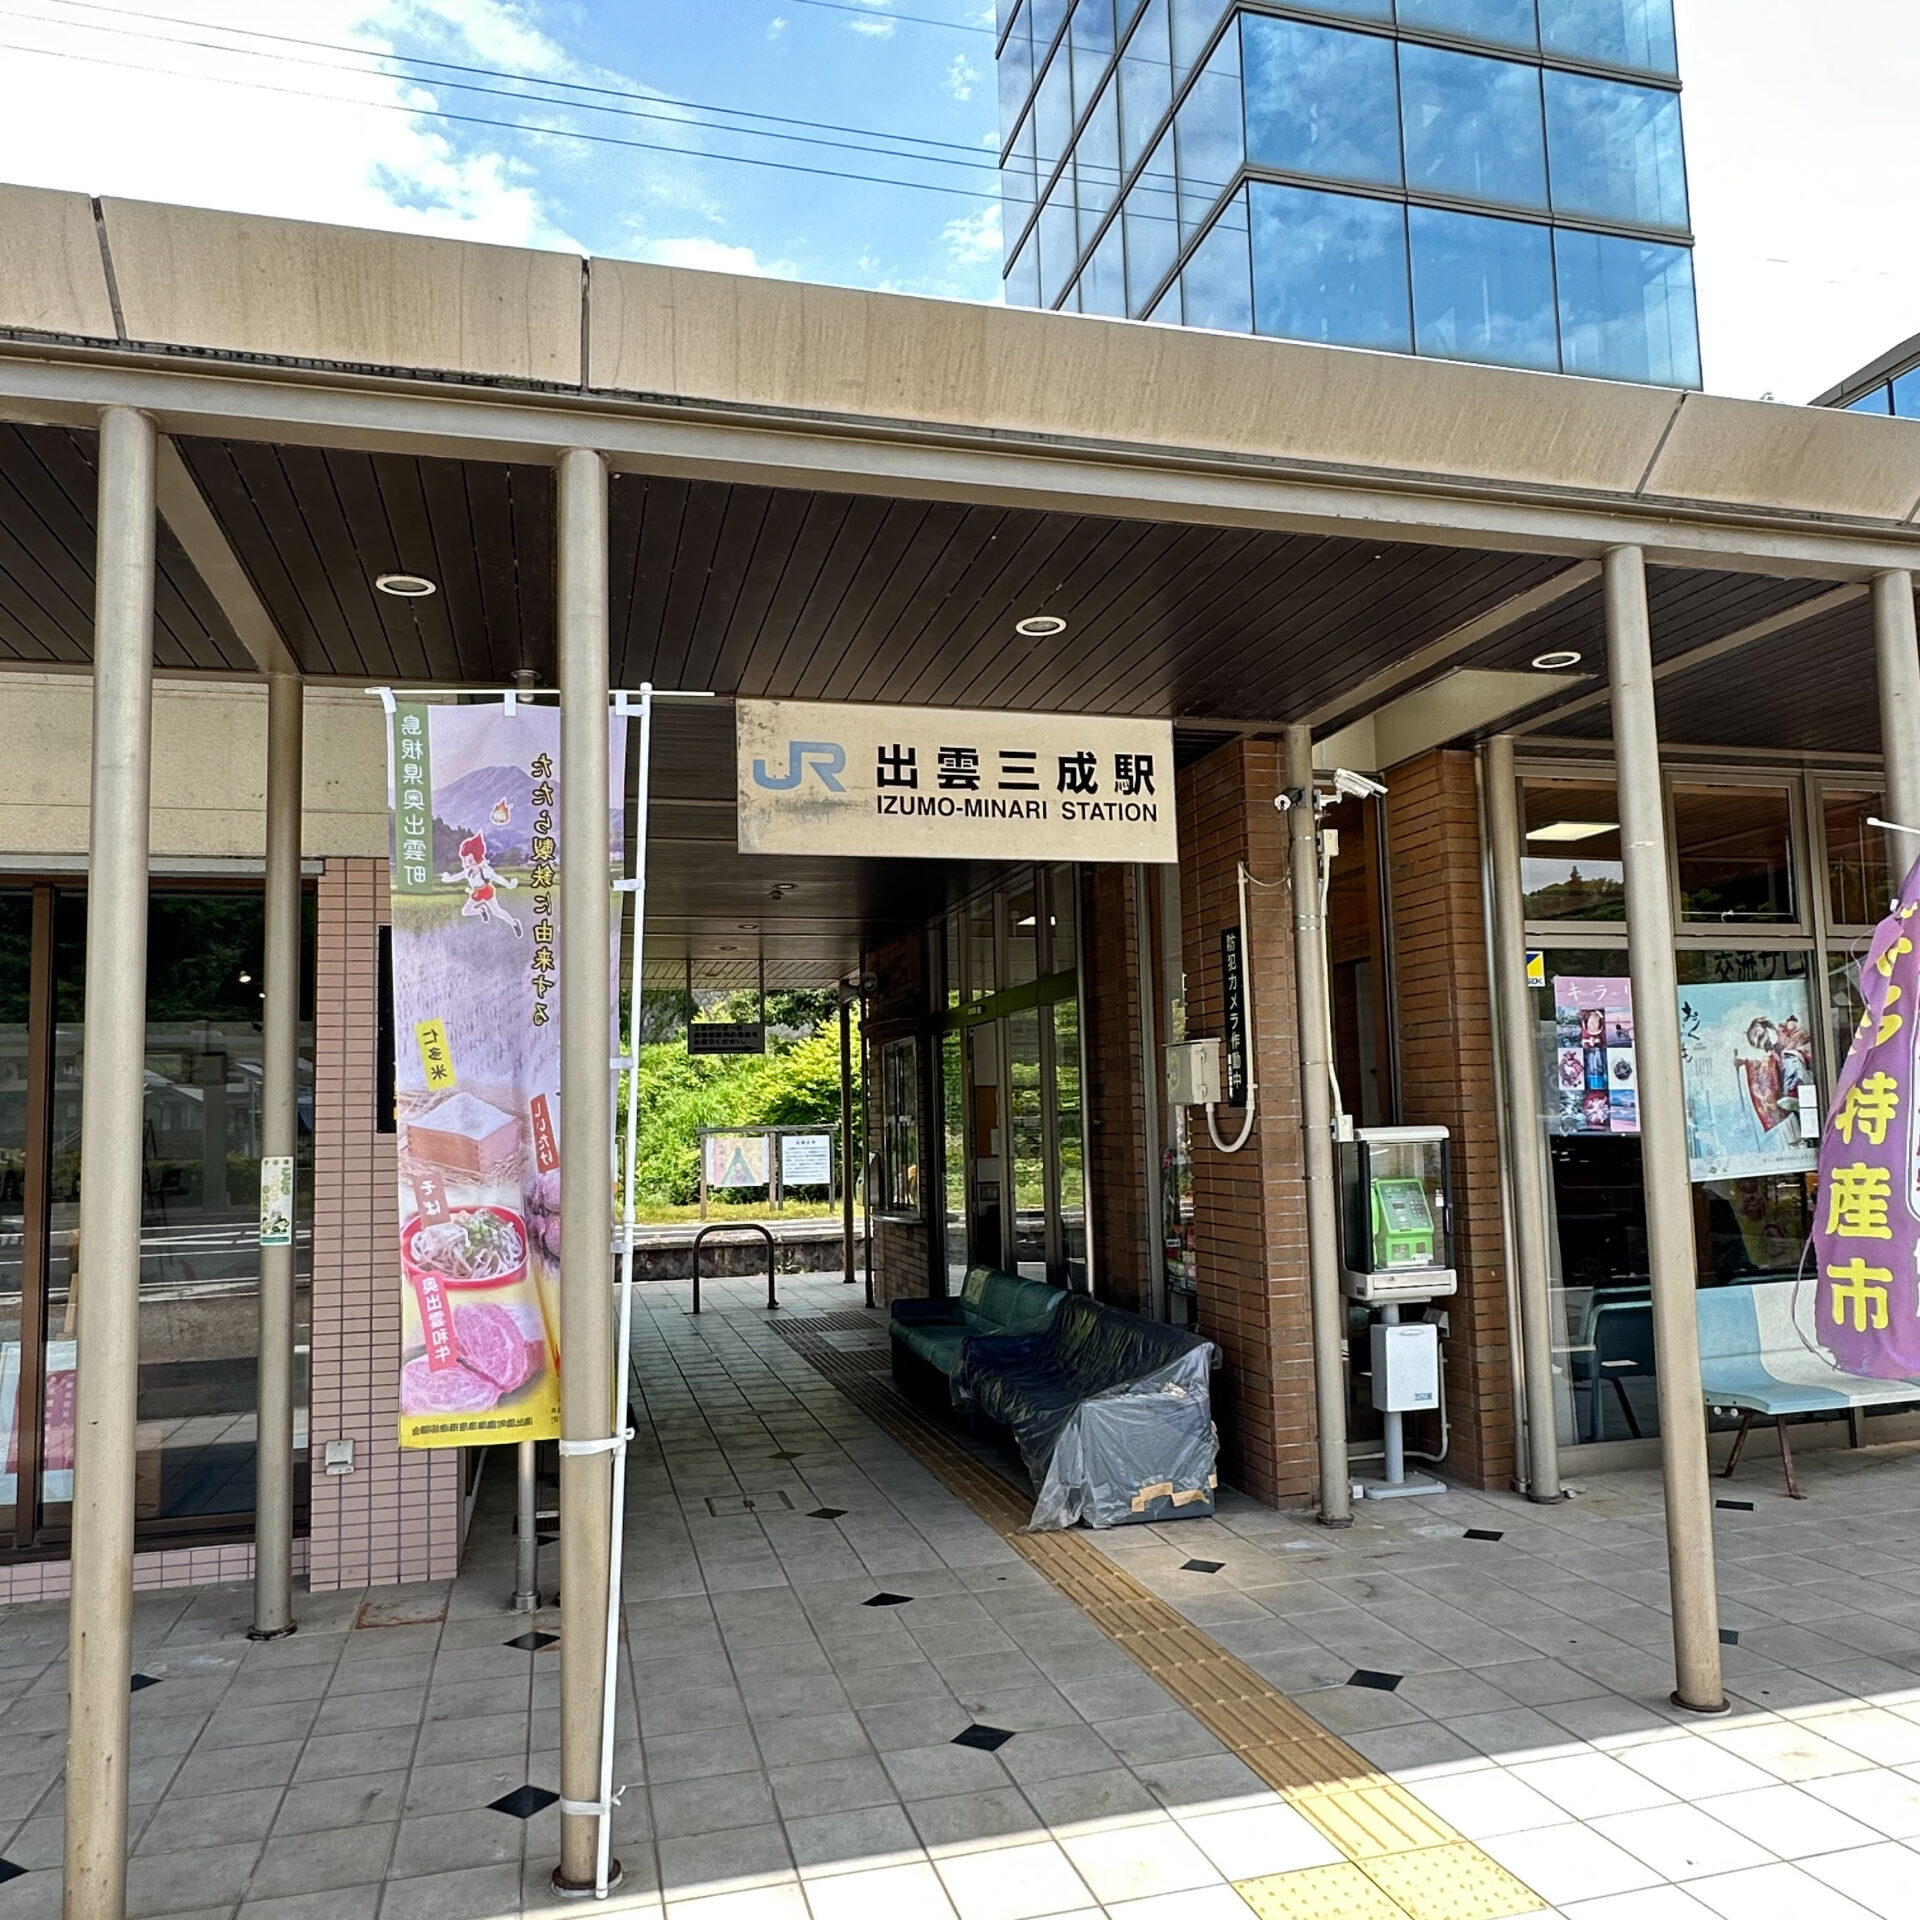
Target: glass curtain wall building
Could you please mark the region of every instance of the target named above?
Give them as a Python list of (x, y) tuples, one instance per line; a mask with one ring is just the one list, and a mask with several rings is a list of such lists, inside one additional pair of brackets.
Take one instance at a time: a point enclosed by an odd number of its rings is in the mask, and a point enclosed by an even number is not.
[(1207, 0), (1001, 0), (998, 56), (1007, 303), (1679, 386), (1698, 386), (1700, 370), (1672, 0), (1337, 0), (1257, 7)]
[(1814, 400), (1813, 405), (1836, 407), (1877, 416), (1920, 418), (1920, 335), (1914, 336)]

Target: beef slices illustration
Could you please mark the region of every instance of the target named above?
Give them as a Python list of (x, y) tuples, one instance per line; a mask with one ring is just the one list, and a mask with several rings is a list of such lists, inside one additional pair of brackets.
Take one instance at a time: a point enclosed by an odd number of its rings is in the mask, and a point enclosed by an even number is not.
[(457, 1306), (452, 1315), (456, 1364), (435, 1371), (423, 1355), (408, 1361), (401, 1371), (401, 1406), (406, 1413), (445, 1413), (486, 1411), (523, 1386), (544, 1365), (544, 1347), (531, 1343), (515, 1313), (506, 1307), (484, 1304)]
[(434, 1372), (424, 1356), (408, 1361), (401, 1370), (400, 1397), (402, 1411), (409, 1414), (442, 1414), (482, 1412), (496, 1405), (500, 1396), (497, 1387), (458, 1364)]

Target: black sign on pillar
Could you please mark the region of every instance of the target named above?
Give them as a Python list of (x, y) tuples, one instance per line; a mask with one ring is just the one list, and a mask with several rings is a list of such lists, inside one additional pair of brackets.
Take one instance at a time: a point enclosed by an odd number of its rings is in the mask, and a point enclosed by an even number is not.
[(1224, 1019), (1222, 1100), (1226, 1106), (1244, 1109), (1247, 1098), (1248, 1072), (1246, 999), (1243, 957), (1239, 927), (1228, 927), (1221, 936)]

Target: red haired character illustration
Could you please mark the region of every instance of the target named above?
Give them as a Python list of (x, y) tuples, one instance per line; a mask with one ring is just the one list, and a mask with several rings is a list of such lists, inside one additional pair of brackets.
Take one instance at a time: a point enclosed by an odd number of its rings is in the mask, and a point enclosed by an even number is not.
[(517, 888), (517, 880), (499, 875), (489, 863), (484, 836), (476, 832), (461, 842), (459, 848), (460, 870), (440, 875), (443, 884), (464, 884), (467, 896), (461, 916), (496, 921), (509, 927), (517, 937), (524, 935), (519, 921), (507, 911), (496, 890)]

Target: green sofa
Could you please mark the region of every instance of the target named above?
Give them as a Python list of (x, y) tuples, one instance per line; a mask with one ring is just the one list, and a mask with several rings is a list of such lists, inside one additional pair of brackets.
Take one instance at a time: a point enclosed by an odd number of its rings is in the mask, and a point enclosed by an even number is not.
[(977, 1336), (1036, 1333), (1049, 1327), (1067, 1293), (1049, 1284), (982, 1266), (968, 1271), (959, 1297), (893, 1301), (889, 1327), (893, 1376), (905, 1389), (936, 1390), (941, 1402), (947, 1401), (950, 1381), (960, 1365), (967, 1341)]

